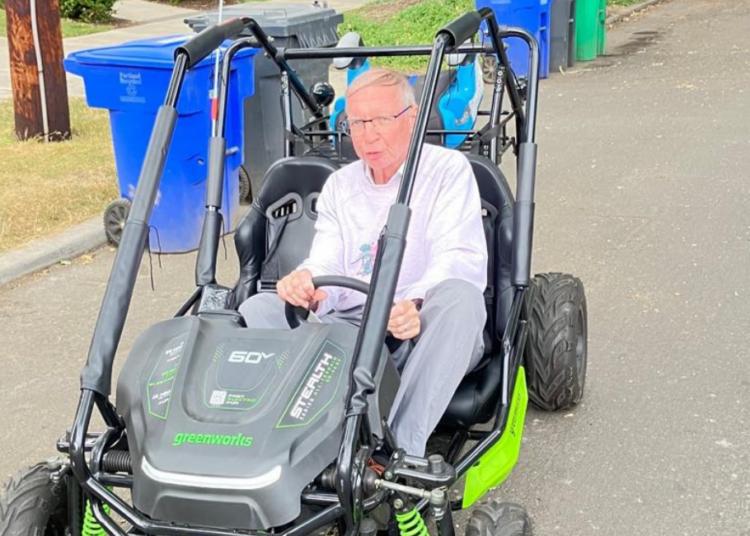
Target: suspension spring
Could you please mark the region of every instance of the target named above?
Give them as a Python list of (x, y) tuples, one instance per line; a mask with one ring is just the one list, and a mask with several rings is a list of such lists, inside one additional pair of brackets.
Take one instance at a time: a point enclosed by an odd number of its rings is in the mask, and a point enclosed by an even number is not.
[(430, 536), (421, 515), (417, 509), (413, 508), (412, 510), (404, 514), (396, 514), (399, 530), (401, 536)]
[[(86, 498), (86, 504), (82, 529), (81, 532), (82, 536), (108, 536), (107, 533), (96, 519), (93, 513), (90, 500)], [(110, 506), (104, 503), (103, 510), (108, 516), (110, 512)]]

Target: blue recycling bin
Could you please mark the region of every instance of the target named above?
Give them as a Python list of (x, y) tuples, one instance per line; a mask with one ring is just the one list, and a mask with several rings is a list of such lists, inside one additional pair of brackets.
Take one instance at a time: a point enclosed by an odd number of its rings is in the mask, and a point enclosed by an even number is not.
[[(119, 186), (121, 197), (132, 202), (158, 108), (163, 104), (173, 68), (175, 49), (193, 36), (180, 35), (134, 41), (115, 46), (83, 50), (69, 55), (64, 61), (65, 71), (83, 77), (87, 102), (90, 107), (108, 109), (109, 113)], [(205, 211), (208, 159), (208, 142), (211, 135), (212, 118), (211, 91), (214, 85), (215, 53), (187, 72), (177, 104), (178, 117), (151, 219), (150, 244), (152, 250), (173, 253), (190, 251), (198, 248)], [(258, 50), (248, 48), (240, 51), (233, 59), (228, 98), (226, 131), (227, 153), (225, 164), (223, 208), (226, 232), (232, 231), (239, 218), (239, 169), (243, 159), (243, 108), (245, 99), (254, 94), (253, 57)], [(222, 58), (227, 46), (220, 48)]]
[[(537, 38), (540, 50), (540, 78), (546, 78), (549, 74), (550, 25), (550, 11), (553, 0), (476, 0), (476, 9), (487, 7), (494, 11), (499, 26), (514, 26), (524, 28)], [(518, 38), (510, 38), (503, 41), (508, 45), (507, 52), (508, 58), (517, 76), (527, 77), (529, 70), (529, 47), (524, 41)], [(482, 31), (483, 38), (487, 38), (486, 26), (483, 22)]]

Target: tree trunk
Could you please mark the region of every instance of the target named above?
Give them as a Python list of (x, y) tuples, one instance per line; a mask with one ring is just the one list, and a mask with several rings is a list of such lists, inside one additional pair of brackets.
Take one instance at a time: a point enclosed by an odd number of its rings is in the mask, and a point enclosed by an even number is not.
[[(40, 137), (54, 142), (70, 138), (70, 122), (65, 71), (63, 67), (63, 52), (59, 5), (59, 0), (6, 0), (7, 32), (15, 116), (16, 135), (22, 140)], [(38, 44), (36, 48), (32, 20), (32, 3), (36, 8), (36, 21)], [(38, 60), (42, 65), (41, 73), (38, 67)]]

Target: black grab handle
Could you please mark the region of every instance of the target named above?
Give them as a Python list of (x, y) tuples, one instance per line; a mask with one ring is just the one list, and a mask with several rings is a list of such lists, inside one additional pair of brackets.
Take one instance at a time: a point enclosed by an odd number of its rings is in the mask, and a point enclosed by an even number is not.
[(474, 11), (460, 16), (447, 24), (443, 28), (438, 31), (438, 35), (442, 34), (449, 37), (447, 47), (455, 47), (470, 39), (478, 33), (482, 19), (482, 17), (478, 12)]
[(221, 45), (225, 40), (230, 39), (240, 34), (246, 27), (250, 19), (246, 18), (234, 18), (220, 24), (211, 26), (205, 29), (175, 50), (175, 59), (180, 54), (185, 54), (188, 58), (188, 69), (193, 67), (209, 55)]

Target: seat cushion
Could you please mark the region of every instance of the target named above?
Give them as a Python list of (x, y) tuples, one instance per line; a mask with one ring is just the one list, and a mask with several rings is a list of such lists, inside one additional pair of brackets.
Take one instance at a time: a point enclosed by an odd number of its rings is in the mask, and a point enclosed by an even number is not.
[(466, 376), (458, 388), (440, 422), (438, 428), (446, 429), (467, 429), (476, 424), (488, 422), (493, 416), (495, 412), (499, 395), (502, 376), (502, 353), (498, 353), (486, 356), (477, 368)]
[(512, 300), (511, 275), (513, 208), (514, 198), (506, 179), (498, 167), (486, 157), (474, 155), (467, 155), (476, 178), (480, 196), (485, 207), (488, 205), (495, 215), (485, 214), (483, 218), (488, 245), (489, 260), (488, 265), (488, 290), (491, 294), (491, 306), (488, 312), (488, 319), (492, 324), (489, 328), (493, 336), (493, 340), (496, 344), (501, 338), (505, 328)]
[(257, 285), (262, 276), (276, 279), (293, 270), (307, 257), (315, 231), (314, 227), (317, 217), (316, 200), (330, 174), (337, 170), (338, 166), (330, 159), (314, 157), (293, 157), (282, 159), (273, 164), (267, 172), (259, 192), (250, 208), (238, 225), (235, 234), (235, 243), (240, 263), (240, 278), (235, 290), (235, 304), (238, 305), (257, 292)]
[(502, 353), (500, 344), (512, 301), (511, 270), (513, 203), (512, 193), (503, 175), (495, 164), (485, 157), (470, 155), (469, 158), (477, 181), (483, 205), (483, 220), (489, 253), (488, 272), (488, 290), (486, 294), (488, 305), (487, 323), (485, 329), (485, 357), (478, 367), (464, 378), (449, 405), (440, 423), (441, 428), (458, 428), (467, 429), (475, 424), (486, 422), (493, 417), (502, 384)]

